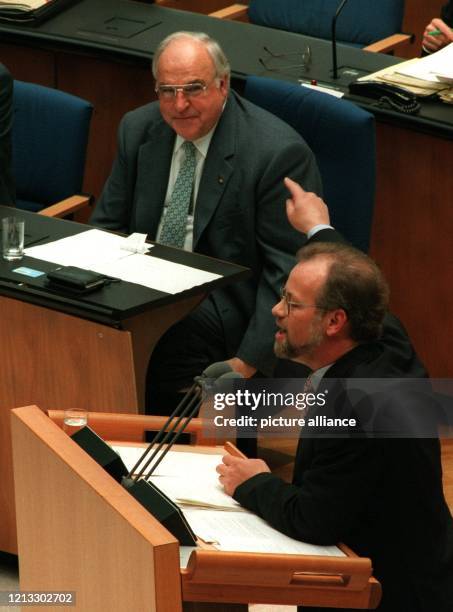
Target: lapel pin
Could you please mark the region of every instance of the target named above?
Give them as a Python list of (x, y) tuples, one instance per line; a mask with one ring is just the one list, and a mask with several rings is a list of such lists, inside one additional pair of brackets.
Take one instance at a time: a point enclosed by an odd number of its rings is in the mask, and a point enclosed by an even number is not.
[(218, 176), (218, 182), (219, 184), (223, 184), (224, 182), (224, 177), (222, 176)]

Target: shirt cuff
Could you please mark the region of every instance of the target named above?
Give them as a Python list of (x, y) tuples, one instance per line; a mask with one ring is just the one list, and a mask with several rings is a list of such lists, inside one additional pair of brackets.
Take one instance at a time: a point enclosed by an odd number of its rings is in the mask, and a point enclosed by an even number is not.
[(307, 234), (307, 238), (308, 240), (312, 238), (315, 234), (324, 229), (334, 229), (331, 225), (327, 224), (318, 224), (309, 230)]

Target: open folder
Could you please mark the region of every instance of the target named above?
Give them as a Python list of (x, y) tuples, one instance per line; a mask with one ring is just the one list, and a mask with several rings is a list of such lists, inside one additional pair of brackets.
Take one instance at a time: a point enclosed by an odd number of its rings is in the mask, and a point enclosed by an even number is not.
[[(331, 556), (346, 556), (337, 546), (317, 546), (293, 539), (277, 531), (256, 515), (243, 508), (234, 500), (224, 492), (218, 481), (218, 476), (215, 467), (222, 461), (222, 454), (169, 451), (150, 479), (161, 491), (181, 508), (186, 519), (194, 533), (205, 542), (212, 544), (217, 548), (224, 551)], [(114, 445), (113, 449), (120, 455), (125, 465), (130, 469), (143, 452), (143, 447)]]
[(359, 79), (359, 81), (380, 81), (398, 86), (420, 97), (435, 95), (445, 102), (453, 104), (453, 43), (433, 54), (422, 58), (415, 58), (401, 63), (395, 64)]

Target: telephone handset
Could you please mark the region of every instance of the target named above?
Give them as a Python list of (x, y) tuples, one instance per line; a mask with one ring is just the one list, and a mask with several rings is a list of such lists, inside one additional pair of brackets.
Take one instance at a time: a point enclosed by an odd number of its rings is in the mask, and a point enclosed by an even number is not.
[(378, 100), (378, 105), (382, 107), (388, 107), (403, 113), (412, 114), (416, 114), (420, 109), (420, 104), (414, 94), (394, 85), (377, 81), (356, 81), (349, 84), (349, 90), (352, 94), (366, 97), (370, 97)]

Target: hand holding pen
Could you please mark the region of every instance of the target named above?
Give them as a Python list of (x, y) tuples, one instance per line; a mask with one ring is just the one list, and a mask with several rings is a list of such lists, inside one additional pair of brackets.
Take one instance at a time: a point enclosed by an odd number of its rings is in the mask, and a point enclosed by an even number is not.
[(432, 53), (437, 51), (452, 42), (453, 42), (453, 30), (441, 19), (435, 18), (425, 28), (422, 45), (425, 51)]

